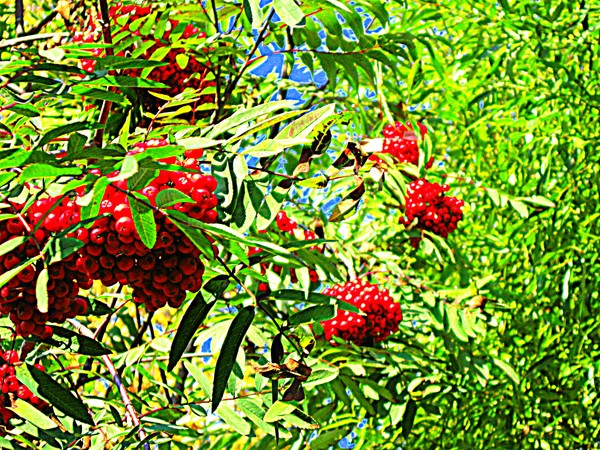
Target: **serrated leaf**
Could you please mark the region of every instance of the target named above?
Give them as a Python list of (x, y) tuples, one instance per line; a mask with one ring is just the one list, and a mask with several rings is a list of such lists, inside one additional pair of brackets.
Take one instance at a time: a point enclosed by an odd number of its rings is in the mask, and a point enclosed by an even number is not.
[(138, 235), (145, 246), (151, 249), (155, 246), (157, 238), (157, 228), (153, 210), (143, 202), (147, 202), (149, 200), (142, 195), (134, 192), (133, 196), (143, 201), (138, 201), (134, 198), (130, 198), (129, 202), (131, 213)]
[(290, 325), (298, 325), (303, 323), (316, 322), (320, 322), (331, 319), (335, 316), (335, 309), (334, 305), (318, 305), (306, 308), (294, 314), (289, 317), (288, 321)]
[(31, 165), (24, 168), (18, 180), (22, 183), (33, 179), (50, 178), (56, 178), (62, 176), (74, 176), (82, 174), (82, 170), (76, 167), (60, 167), (47, 164), (40, 164)]
[(49, 276), (47, 268), (44, 268), (39, 274), (36, 283), (36, 295), (37, 309), (43, 314), (48, 312), (49, 295), (48, 294), (48, 287)]
[(42, 430), (50, 430), (58, 427), (59, 426), (45, 414), (29, 403), (19, 398), (17, 398), (13, 408), (9, 408), (13, 411), (20, 417), (26, 420)]
[(75, 353), (91, 356), (99, 356), (111, 354), (111, 351), (105, 347), (99, 342), (91, 338), (62, 327), (56, 326), (52, 326), (53, 332), (52, 338), (44, 340), (45, 343), (63, 348)]
[(276, 401), (267, 411), (264, 417), (264, 421), (269, 422), (274, 422), (282, 420), (285, 416), (293, 412), (296, 408), (293, 404), (285, 402), (280, 401)]
[(177, 203), (195, 203), (195, 201), (191, 198), (185, 194), (178, 190), (173, 188), (169, 188), (160, 191), (156, 197), (156, 203), (157, 207), (162, 208), (167, 206), (171, 206)]
[(290, 27), (294, 27), (300, 23), (304, 20), (304, 14), (297, 4), (292, 0), (273, 0), (273, 6), (276, 12), (284, 23)]
[(101, 203), (104, 197), (105, 192), (110, 182), (107, 178), (103, 176), (96, 181), (92, 189), (85, 195), (77, 199), (77, 204), (81, 205), (81, 219), (83, 220), (95, 217), (99, 214)]
[(215, 301), (208, 303), (205, 301), (200, 291), (195, 297), (188, 307), (182, 318), (172, 343), (171, 350), (169, 354), (168, 371), (172, 371), (184, 352), (199, 327), (203, 322), (214, 305)]
[(31, 390), (36, 395), (44, 399), (54, 407), (68, 416), (74, 419), (91, 426), (95, 426), (94, 420), (88, 412), (88, 408), (80, 399), (76, 397), (67, 389), (54, 380), (51, 376), (29, 364), (23, 364), (16, 368), (16, 372), (17, 378)]
[(532, 197), (528, 197), (520, 198), (521, 201), (537, 206), (540, 206), (550, 208), (555, 208), (556, 204), (549, 199), (543, 196), (530, 196)]
[(240, 310), (233, 320), (223, 343), (216, 365), (215, 370), (213, 390), (211, 406), (212, 411), (215, 411), (222, 399), (239, 350), (246, 334), (255, 316), (255, 310), (253, 306), (247, 306)]
[(88, 130), (93, 130), (103, 126), (100, 124), (91, 124), (87, 122), (75, 122), (70, 124), (62, 126), (57, 127), (47, 132), (40, 140), (36, 146), (38, 148), (48, 143), (54, 139), (63, 135), (77, 131)]
[(241, 434), (245, 436), (250, 434), (252, 430), (251, 426), (243, 419), (241, 418), (239, 414), (224, 404), (220, 404), (215, 413), (236, 432)]

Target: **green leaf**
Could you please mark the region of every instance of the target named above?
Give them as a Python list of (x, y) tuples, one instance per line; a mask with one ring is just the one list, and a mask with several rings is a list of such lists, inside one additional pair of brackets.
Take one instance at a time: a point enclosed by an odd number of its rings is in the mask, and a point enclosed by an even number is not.
[(252, 430), (251, 426), (243, 419), (241, 418), (239, 414), (224, 404), (220, 404), (215, 413), (236, 432), (242, 435), (246, 436), (250, 434)]
[(212, 245), (202, 231), (189, 225), (188, 223), (197, 224), (195, 222), (202, 223), (198, 221), (194, 221), (179, 211), (169, 211), (169, 216), (173, 218), (172, 222), (188, 237), (191, 241), (207, 258), (212, 259), (214, 258)]
[(335, 316), (335, 305), (318, 305), (306, 308), (294, 314), (289, 317), (288, 321), (290, 325), (298, 325), (303, 323), (316, 322), (320, 322), (331, 319)]
[(265, 103), (255, 107), (246, 110), (242, 109), (239, 110), (223, 121), (218, 123), (206, 136), (208, 139), (212, 139), (222, 133), (226, 131), (230, 132), (239, 126), (262, 116), (284, 108), (292, 108), (297, 102), (287, 100), (283, 101)]
[(255, 310), (253, 306), (247, 306), (240, 310), (233, 320), (223, 343), (216, 365), (215, 370), (211, 409), (215, 411), (222, 399), (239, 350), (241, 346), (247, 331), (253, 321), (255, 314)]
[(36, 395), (47, 401), (54, 407), (66, 415), (74, 419), (91, 426), (96, 426), (93, 420), (88, 412), (88, 408), (80, 399), (76, 397), (67, 389), (54, 380), (51, 376), (29, 364), (24, 364), (16, 368), (17, 378), (23, 383)]
[(48, 306), (49, 298), (47, 285), (48, 287), (49, 276), (47, 268), (44, 268), (39, 274), (36, 283), (36, 293), (37, 309), (42, 313), (48, 313)]
[(216, 299), (220, 298), (227, 288), (229, 284), (230, 277), (226, 275), (218, 275), (205, 283), (203, 287), (206, 291), (212, 294)]
[(458, 313), (457, 307), (449, 304), (446, 308), (446, 316), (450, 329), (455, 337), (459, 340), (463, 342), (468, 342), (469, 338), (463, 326), (462, 322)]
[(276, 12), (284, 23), (290, 27), (294, 27), (304, 20), (304, 14), (295, 2), (294, 0), (273, 0), (273, 6)]
[(17, 397), (14, 407), (10, 409), (16, 413), (17, 415), (31, 423), (35, 426), (41, 429), (46, 430), (57, 428), (59, 426), (45, 414), (29, 403)]
[(73, 123), (55, 128), (46, 133), (41, 139), (36, 146), (36, 149), (48, 143), (54, 139), (63, 135), (71, 133), (76, 131), (87, 130), (93, 130), (97, 128), (101, 128), (103, 126), (100, 124), (91, 124), (87, 122), (75, 122)]
[(510, 198), (509, 202), (514, 209), (518, 212), (520, 216), (524, 218), (528, 218), (529, 216), (529, 211), (526, 205), (522, 202), (517, 200), (511, 199)]
[(510, 364), (500, 359), (496, 358), (492, 358), (494, 364), (505, 372), (508, 376), (516, 385), (520, 385), (520, 377), (518, 374)]
[(52, 237), (48, 242), (42, 251), (47, 255), (47, 264), (49, 265), (61, 261), (81, 248), (85, 245), (85, 243), (76, 238), (56, 237)]
[(416, 402), (412, 399), (409, 399), (406, 406), (402, 419), (402, 434), (405, 439), (408, 439), (409, 436), (414, 424), (414, 420), (417, 412), (418, 406)]
[[(129, 201), (132, 217), (139, 236), (144, 245), (150, 249), (152, 249), (156, 243), (157, 237), (157, 228), (153, 210), (143, 202), (148, 202), (148, 198), (141, 194), (134, 192), (133, 195), (135, 198), (130, 198)], [(137, 202), (136, 198), (141, 200)]]
[(528, 197), (520, 198), (521, 201), (531, 204), (535, 206), (540, 206), (550, 208), (555, 208), (556, 204), (549, 199), (545, 197), (541, 196), (530, 196), (532, 197)]
[(9, 281), (17, 275), (28, 266), (32, 264), (36, 261), (41, 258), (41, 254), (27, 260), (7, 271), (0, 276), (0, 288), (2, 287)]
[(23, 244), (31, 238), (28, 236), (16, 236), (11, 238), (0, 245), (0, 256), (9, 253), (16, 248)]
[(112, 182), (125, 180), (130, 178), (138, 172), (139, 166), (137, 160), (131, 155), (126, 155), (122, 163), (121, 168), (118, 175), (109, 179)]
[(77, 202), (81, 206), (81, 219), (84, 220), (95, 217), (99, 214), (101, 203), (104, 197), (107, 187), (111, 184), (107, 177), (103, 176), (97, 180), (91, 190), (86, 194), (78, 199)]
[(193, 199), (176, 189), (172, 188), (168, 188), (160, 191), (156, 197), (156, 203), (157, 207), (162, 208), (167, 206), (171, 206), (177, 203), (196, 203)]
[(33, 179), (50, 178), (56, 178), (62, 176), (74, 176), (82, 174), (82, 170), (76, 167), (60, 167), (47, 164), (34, 164), (24, 168), (18, 180), (22, 183)]
[(269, 408), (264, 417), (264, 422), (276, 422), (286, 418), (284, 417), (293, 412), (296, 408), (293, 404), (281, 401), (277, 401)]
[(91, 356), (99, 356), (111, 354), (111, 351), (105, 347), (99, 342), (89, 337), (77, 333), (69, 329), (57, 326), (52, 326), (53, 332), (52, 338), (45, 340), (45, 343), (63, 348), (68, 350), (71, 352)]
[(176, 332), (169, 355), (169, 361), (167, 367), (168, 371), (172, 371), (184, 352), (199, 327), (203, 322), (216, 302), (206, 303), (200, 291), (195, 297), (184, 314)]

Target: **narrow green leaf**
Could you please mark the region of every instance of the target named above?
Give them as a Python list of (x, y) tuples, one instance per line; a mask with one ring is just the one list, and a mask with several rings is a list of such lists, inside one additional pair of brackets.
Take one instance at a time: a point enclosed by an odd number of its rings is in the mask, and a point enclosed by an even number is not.
[(153, 210), (143, 202), (147, 202), (148, 200), (144, 195), (133, 192), (134, 197), (138, 198), (142, 201), (138, 201), (134, 198), (130, 198), (129, 201), (132, 217), (139, 236), (144, 245), (150, 249), (152, 249), (156, 243), (157, 237), (157, 228)]
[(289, 317), (288, 321), (290, 325), (298, 325), (303, 323), (316, 322), (320, 322), (331, 319), (335, 316), (335, 309), (334, 305), (316, 305), (304, 309), (294, 314)]
[(36, 283), (36, 293), (37, 309), (42, 313), (47, 313), (48, 311), (49, 296), (48, 295), (48, 287), (49, 276), (47, 268), (44, 268), (39, 274)]
[(211, 279), (206, 282), (203, 287), (206, 291), (212, 294), (216, 299), (220, 298), (223, 293), (228, 288), (229, 284), (230, 277), (226, 275), (219, 275)]
[(24, 168), (18, 180), (23, 183), (32, 179), (51, 178), (56, 178), (62, 176), (72, 176), (79, 175), (82, 173), (81, 169), (74, 167), (60, 167), (47, 164), (34, 164)]
[(173, 205), (177, 203), (196, 203), (193, 199), (176, 189), (168, 188), (160, 191), (156, 197), (156, 203), (157, 207), (161, 208)]
[(138, 161), (131, 155), (126, 155), (123, 160), (119, 174), (112, 178), (110, 178), (110, 182), (126, 180), (131, 177), (137, 173), (139, 169)]
[(406, 406), (402, 419), (402, 434), (405, 439), (408, 439), (411, 431), (414, 424), (414, 420), (417, 412), (418, 406), (413, 399), (409, 399)]
[(215, 370), (211, 408), (214, 412), (220, 404), (238, 353), (248, 329), (253, 321), (255, 314), (255, 310), (253, 306), (247, 306), (240, 310), (233, 320), (223, 343), (216, 365)]
[(203, 223), (202, 222), (191, 219), (179, 211), (169, 211), (169, 216), (173, 218), (172, 222), (188, 237), (191, 241), (207, 258), (212, 259), (214, 258), (212, 245), (204, 234), (201, 229), (193, 228), (188, 223), (194, 224), (194, 225)]
[(264, 417), (264, 421), (269, 422), (274, 422), (282, 420), (285, 416), (293, 412), (296, 408), (293, 404), (281, 401), (277, 401), (269, 408)]
[(61, 261), (81, 248), (85, 245), (85, 243), (75, 238), (57, 237), (53, 237), (48, 242), (42, 251), (47, 255), (47, 264), (49, 265)]
[(241, 418), (239, 414), (224, 404), (220, 404), (215, 413), (236, 432), (241, 434), (245, 436), (250, 434), (252, 430), (251, 426), (243, 419)]
[(17, 378), (22, 382), (36, 395), (47, 401), (54, 407), (68, 416), (81, 422), (94, 427), (95, 424), (88, 411), (87, 407), (80, 399), (76, 397), (67, 389), (54, 380), (51, 376), (29, 364), (24, 364), (16, 368)]
[(203, 322), (216, 302), (206, 303), (200, 291), (195, 297), (184, 314), (179, 325), (172, 344), (167, 367), (168, 371), (172, 371), (184, 352), (199, 327)]
[(31, 238), (28, 236), (16, 236), (6, 241), (0, 245), (0, 256), (9, 253), (16, 248)]
[(41, 429), (46, 430), (57, 428), (59, 426), (45, 414), (29, 403), (19, 398), (18, 397), (13, 408), (11, 408), (17, 415), (31, 423), (35, 426)]
[(493, 361), (496, 366), (503, 370), (516, 385), (519, 385), (521, 380), (520, 381), (520, 376), (518, 374), (510, 364), (502, 360), (497, 358), (493, 358)]
[(98, 124), (94, 125), (87, 122), (75, 122), (73, 123), (55, 128), (46, 133), (41, 139), (36, 146), (36, 149), (46, 144), (54, 139), (63, 135), (78, 131), (87, 130), (93, 130), (102, 126), (103, 125)]
[(25, 261), (9, 270), (1, 275), (0, 276), (0, 288), (2, 287), (9, 281), (17, 275), (28, 266), (32, 264), (36, 261), (41, 258), (41, 255), (34, 256), (35, 257)]
[(67, 350), (74, 353), (92, 356), (99, 356), (111, 354), (111, 351), (105, 347), (98, 341), (89, 337), (84, 336), (66, 328), (56, 326), (52, 326), (53, 332), (53, 337), (44, 341), (47, 344), (53, 345)]

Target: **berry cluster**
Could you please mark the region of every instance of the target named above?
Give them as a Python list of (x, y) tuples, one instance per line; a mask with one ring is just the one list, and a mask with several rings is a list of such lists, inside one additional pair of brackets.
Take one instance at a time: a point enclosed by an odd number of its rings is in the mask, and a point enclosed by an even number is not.
[[(20, 240), (12, 251), (0, 257), (0, 275), (31, 258), (38, 256), (52, 234), (71, 227), (76, 229), (65, 236), (81, 240), (85, 245), (59, 262), (48, 265), (48, 313), (42, 313), (37, 309), (36, 282), (43, 268), (41, 260), (24, 268), (0, 290), (0, 314), (8, 315), (15, 325), (16, 333), (23, 336), (34, 335), (43, 338), (51, 337), (53, 331), (45, 322), (63, 323), (66, 319), (86, 313), (87, 302), (78, 295), (80, 289), (91, 289), (94, 280), (99, 280), (105, 287), (118, 283), (131, 286), (133, 301), (144, 304), (150, 312), (169, 304), (172, 308), (180, 306), (188, 291), (196, 292), (201, 288), (204, 269), (199, 250), (162, 212), (154, 212), (157, 229), (157, 241), (152, 249), (147, 248), (138, 235), (131, 212), (126, 181), (116, 181), (107, 187), (100, 205), (100, 217), (88, 228), (75, 226), (80, 222), (80, 208), (73, 199), (41, 198), (25, 211), (21, 204), (11, 204), (17, 216), (0, 223), (0, 244), (16, 238)], [(187, 171), (159, 171), (159, 175), (139, 192), (149, 205), (156, 206), (156, 198), (160, 191), (169, 188), (178, 190), (191, 198), (192, 202), (178, 203), (168, 207), (185, 213), (190, 217), (209, 223), (217, 221), (216, 180), (211, 176), (200, 173), (198, 158), (202, 156), (202, 150), (185, 151), (185, 161), (178, 161), (176, 157), (164, 158), (157, 161), (180, 166)], [(149, 148), (168, 145), (164, 139), (139, 144), (130, 153), (140, 153)]]
[[(463, 218), (462, 208), (464, 202), (454, 197), (449, 197), (444, 194), (449, 191), (449, 186), (445, 184), (433, 183), (429, 182), (424, 179), (417, 179), (409, 184), (405, 201), (405, 216), (400, 218), (400, 223), (406, 226), (411, 225), (416, 218), (418, 221), (414, 227), (422, 230), (426, 230), (445, 238), (457, 228), (457, 223)], [(421, 238), (411, 238), (412, 245), (416, 247)]]
[[(294, 235), (300, 232), (300, 228), (295, 220), (289, 218), (284, 211), (281, 211), (277, 214), (275, 222), (278, 229), (282, 232), (290, 235)], [(312, 230), (304, 229), (301, 235), (307, 241), (317, 239), (317, 236)], [(319, 281), (319, 277), (317, 273), (314, 269), (309, 269), (310, 282), (315, 283)], [(260, 283), (258, 287), (259, 292), (269, 292), (269, 287), (267, 283)], [(290, 268), (290, 276), (292, 283), (297, 283), (296, 269)], [(276, 274), (282, 274), (284, 268), (282, 266), (274, 265), (272, 269)], [(251, 247), (248, 253), (248, 256), (261, 252), (261, 249), (256, 247)], [(266, 273), (267, 267), (267, 263), (261, 263), (261, 271), (263, 275)], [(322, 251), (322, 249), (317, 246), (312, 246), (310, 250)], [(260, 233), (265, 233), (265, 230), (261, 230)]]
[[(15, 371), (14, 364), (19, 362), (19, 357), (16, 351), (10, 350), (0, 354), (0, 426), (8, 427), (9, 421), (15, 414), (9, 409), (16, 397), (28, 402), (40, 410), (45, 409), (48, 405), (47, 403), (36, 396), (24, 385), (19, 381), (15, 375)], [(35, 363), (35, 367), (41, 370), (45, 370), (43, 366)]]
[(360, 314), (340, 309), (335, 317), (322, 323), (325, 339), (330, 340), (333, 335), (345, 340), (353, 342), (358, 345), (369, 345), (382, 341), (392, 334), (398, 331), (398, 325), (402, 319), (402, 312), (399, 303), (394, 302), (387, 289), (379, 290), (378, 286), (372, 284), (367, 281), (358, 279), (333, 286), (324, 290), (323, 294), (330, 296), (354, 305), (363, 312)]
[[(143, 19), (151, 14), (151, 8), (134, 5), (124, 5), (118, 3), (109, 9), (109, 14), (114, 43), (122, 49), (124, 41), (137, 37), (137, 41), (119, 51), (116, 56), (124, 56), (138, 48), (146, 48), (145, 52), (138, 58), (149, 60), (154, 53), (160, 49), (169, 46), (173, 43), (171, 37), (172, 32), (180, 27), (179, 21), (168, 19), (168, 26), (161, 39), (156, 39), (153, 33), (142, 35), (140, 29)], [(146, 78), (168, 85), (169, 89), (156, 91), (172, 97), (180, 93), (187, 87), (201, 91), (210, 86), (214, 86), (216, 82), (207, 80), (210, 69), (210, 63), (206, 61), (202, 63), (192, 54), (181, 48), (172, 48), (161, 61), (168, 64), (153, 69)], [(77, 31), (72, 39), (76, 42), (93, 43), (102, 41), (101, 34), (100, 19), (99, 15), (95, 20), (90, 20), (87, 30), (83, 32)], [(199, 38), (204, 39), (207, 35), (189, 23), (182, 29), (181, 39)], [(83, 59), (81, 64), (84, 71), (91, 73), (95, 71), (96, 60)], [(145, 106), (154, 111), (158, 109), (159, 99), (148, 95), (145, 99)], [(123, 73), (137, 78), (141, 75), (142, 69), (126, 69)], [(214, 102), (214, 95), (206, 94), (199, 100), (200, 104), (210, 103)], [(105, 54), (104, 49), (99, 48), (90, 50), (95, 57), (99, 57)]]
[[(29, 265), (23, 269), (0, 289), (0, 314), (9, 316), (15, 326), (17, 333), (24, 336), (34, 335), (44, 338), (52, 336), (52, 330), (45, 322), (63, 322), (67, 319), (86, 312), (87, 304), (84, 299), (77, 297), (80, 288), (89, 289), (92, 283), (87, 276), (73, 265), (76, 259), (76, 254), (72, 254), (59, 262), (51, 264), (48, 268), (48, 300), (49, 308), (47, 313), (41, 313), (36, 306), (36, 281), (43, 267), (41, 262)], [(75, 224), (79, 221), (79, 211), (74, 201), (67, 199), (44, 198), (36, 201), (27, 211), (22, 212), (24, 204), (12, 204), (17, 216), (0, 223), (0, 243), (10, 242), (21, 243), (10, 252), (0, 256), (0, 274), (5, 273), (39, 254), (47, 242), (51, 234)]]
[[(397, 122), (394, 124), (388, 124), (383, 131), (384, 139), (382, 153), (390, 154), (396, 158), (400, 162), (406, 162), (414, 165), (418, 165), (419, 157), (419, 149), (417, 137), (410, 122), (407, 122), (406, 125)], [(422, 137), (427, 134), (427, 129), (423, 124), (417, 123)], [(430, 168), (433, 163), (433, 157), (426, 163), (426, 168)], [(378, 157), (372, 156), (377, 161), (381, 161)]]

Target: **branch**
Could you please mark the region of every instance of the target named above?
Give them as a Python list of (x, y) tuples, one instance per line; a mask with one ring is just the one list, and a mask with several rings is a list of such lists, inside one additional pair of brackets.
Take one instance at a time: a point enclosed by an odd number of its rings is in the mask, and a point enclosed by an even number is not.
[[(112, 361), (108, 355), (103, 355), (101, 358), (112, 376), (115, 384), (118, 389), (126, 409), (127, 414), (134, 426), (139, 428), (138, 432), (138, 436), (141, 442), (146, 441), (147, 434), (141, 423), (133, 405), (129, 397), (127, 389), (124, 386)], [(69, 323), (75, 327), (81, 334), (90, 338), (94, 339), (94, 333), (86, 327), (74, 319), (69, 319)], [(150, 446), (148, 442), (144, 442), (144, 450), (150, 450)]]
[[(110, 20), (109, 11), (107, 3), (107, 0), (99, 0), (99, 2), (102, 20), (102, 31), (104, 44), (107, 44), (106, 53), (107, 56), (113, 56), (112, 37), (110, 26)], [(104, 100), (102, 104), (99, 121), (100, 125), (105, 125), (108, 119), (108, 117), (112, 104), (112, 102), (108, 100)], [(94, 140), (95, 144), (99, 147), (102, 147), (104, 132), (104, 127), (102, 127), (97, 130)], [(117, 88), (113, 87), (109, 87), (109, 92), (112, 92)]]

